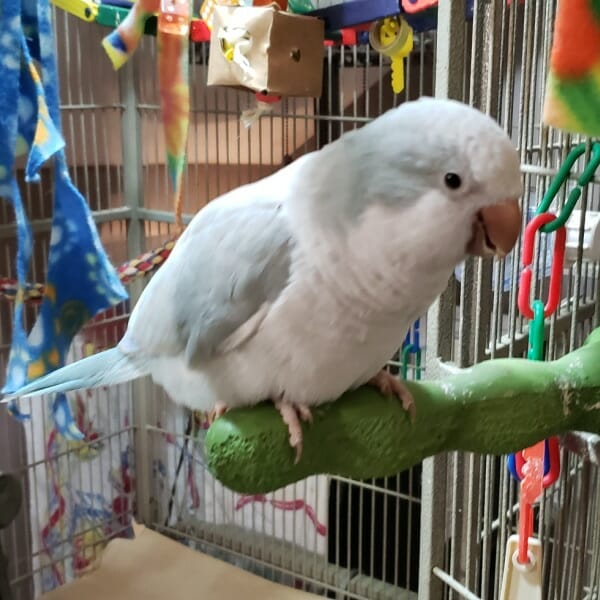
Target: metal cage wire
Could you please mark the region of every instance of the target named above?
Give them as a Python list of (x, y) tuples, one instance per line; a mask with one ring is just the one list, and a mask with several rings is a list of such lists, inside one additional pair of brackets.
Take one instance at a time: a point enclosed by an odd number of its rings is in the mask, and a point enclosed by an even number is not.
[[(202, 444), (206, 423), (173, 405), (160, 390), (144, 380), (73, 398), (84, 419), (95, 425), (95, 438), (81, 445), (53, 439), (46, 401), (28, 403), (34, 417), (24, 428), (2, 415), (2, 469), (19, 473), (28, 500), (16, 523), (0, 535), (9, 557), (15, 599), (24, 600), (80, 574), (110, 537), (128, 533), (128, 520), (134, 514), (163, 533), (273, 580), (337, 599), (423, 598), (498, 598), (505, 544), (515, 527), (518, 512), (517, 487), (508, 475), (503, 458), (457, 453), (435, 457), (395, 477), (358, 481), (322, 475), (263, 498), (246, 498), (223, 488), (204, 467)], [(287, 99), (247, 131), (238, 116), (254, 100), (250, 93), (205, 86), (208, 45), (194, 44), (190, 52), (192, 109), (184, 201), (185, 220), (216, 195), (275, 171), (287, 161), (319, 147), (403, 101), (434, 94), (462, 99), (494, 115), (519, 147), (525, 186), (523, 212), (533, 211), (571, 146), (586, 139), (542, 127), (541, 111), (555, 6), (554, 0), (528, 0), (522, 3), (476, 1), (473, 23), (464, 23), (464, 1), (448, 0), (439, 5), (437, 32), (418, 34), (406, 67), (406, 90), (398, 96), (391, 92), (388, 60), (366, 45), (325, 48), (323, 96), (319, 99)], [(168, 195), (155, 68), (155, 39), (145, 37), (134, 58), (115, 75), (99, 49), (106, 30), (55, 11), (64, 131), (71, 176), (93, 207), (102, 238), (115, 264), (158, 244), (172, 234), (173, 214)], [(421, 321), (425, 373), (434, 378), (437, 355), (465, 366), (490, 357), (525, 355), (528, 324), (517, 314), (516, 299), (520, 246), (505, 260), (489, 264), (472, 260), (456, 271), (447, 291)], [(544, 543), (544, 583), (546, 598), (592, 600), (600, 595), (600, 483), (597, 466), (564, 449), (561, 479), (545, 493), (539, 507), (536, 530)], [(562, 304), (546, 328), (548, 359), (577, 347), (597, 323), (598, 265), (578, 259), (565, 268)], [(30, 278), (43, 282), (49, 232), (48, 177), (39, 187), (23, 186), (28, 213), (32, 219), (37, 245)], [(87, 326), (72, 349), (73, 357), (114, 344), (122, 332), (129, 309), (128, 302)], [(0, 206), (0, 248), (3, 274), (14, 275), (14, 222), (4, 202)], [(63, 526), (47, 535), (49, 519), (58, 504), (52, 482), (68, 483)], [(0, 366), (4, 369), (10, 340), (10, 309), (1, 303)], [(536, 255), (536, 288), (547, 286), (547, 248), (541, 243)], [(598, 184), (594, 181), (579, 200), (581, 209), (600, 210)], [(131, 287), (132, 302), (140, 292), (141, 281)]]

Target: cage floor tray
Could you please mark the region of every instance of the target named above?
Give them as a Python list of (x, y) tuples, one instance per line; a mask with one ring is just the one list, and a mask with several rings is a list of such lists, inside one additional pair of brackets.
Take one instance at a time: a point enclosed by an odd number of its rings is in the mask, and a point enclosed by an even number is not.
[(214, 558), (188, 548), (166, 537), (140, 525), (134, 525), (135, 539), (115, 539), (107, 545), (98, 568), (71, 583), (42, 596), (42, 600), (107, 600), (162, 600), (174, 598), (181, 600), (238, 600), (242, 597), (252, 600), (314, 600), (319, 597), (312, 594), (296, 590), (271, 582)]

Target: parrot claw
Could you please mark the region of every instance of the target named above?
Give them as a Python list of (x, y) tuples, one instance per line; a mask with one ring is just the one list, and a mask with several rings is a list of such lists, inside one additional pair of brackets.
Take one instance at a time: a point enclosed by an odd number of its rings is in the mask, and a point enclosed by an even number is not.
[(215, 420), (223, 415), (228, 409), (228, 407), (224, 403), (220, 402), (216, 402), (213, 410), (209, 413), (208, 420), (211, 425)]
[(395, 395), (401, 401), (403, 409), (409, 414), (412, 423), (414, 423), (416, 416), (416, 408), (413, 396), (409, 389), (405, 385), (402, 381), (387, 371), (383, 369), (369, 381), (369, 384), (377, 388), (383, 395)]
[(288, 427), (289, 435), (289, 441), (290, 445), (296, 452), (294, 464), (298, 464), (302, 455), (303, 443), (303, 438), (302, 427), (300, 421), (312, 423), (312, 414), (310, 410), (307, 406), (295, 404), (285, 400), (280, 400), (275, 402), (275, 406), (281, 415), (284, 422)]

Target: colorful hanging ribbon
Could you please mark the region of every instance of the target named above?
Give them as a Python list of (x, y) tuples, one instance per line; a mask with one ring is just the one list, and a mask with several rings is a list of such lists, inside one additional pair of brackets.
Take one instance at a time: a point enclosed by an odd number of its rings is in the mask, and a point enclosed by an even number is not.
[(116, 70), (126, 62), (136, 49), (144, 32), (146, 22), (149, 17), (158, 13), (157, 39), (158, 47), (158, 73), (162, 115), (166, 144), (168, 173), (173, 191), (173, 200), (177, 233), (183, 231), (182, 218), (182, 177), (185, 166), (190, 104), (188, 56), (191, 9), (189, 0), (137, 0), (123, 22), (103, 40), (102, 44)]
[[(4, 143), (0, 147), (0, 195), (12, 204), (16, 219), (18, 246), (16, 264), (18, 288), (16, 297), (12, 340), (4, 392), (15, 391), (28, 382), (62, 365), (74, 335), (89, 318), (126, 299), (127, 295), (103, 249), (94, 223), (85, 200), (70, 181), (64, 153), (64, 141), (60, 133), (60, 117), (57, 73), (48, 0), (5, 0), (0, 11), (1, 36), (0, 41), (0, 135)], [(54, 167), (53, 214), (46, 283), (38, 317), (29, 335), (25, 331), (23, 321), (23, 305), (31, 252), (31, 232), (14, 173), (15, 155), (29, 152), (25, 173), (26, 182), (39, 181), (39, 169), (52, 157)], [(58, 394), (52, 407), (64, 433), (78, 437), (66, 398)], [(15, 402), (9, 408), (16, 418), (25, 418)], [(42, 78), (38, 73), (34, 60), (41, 64)]]

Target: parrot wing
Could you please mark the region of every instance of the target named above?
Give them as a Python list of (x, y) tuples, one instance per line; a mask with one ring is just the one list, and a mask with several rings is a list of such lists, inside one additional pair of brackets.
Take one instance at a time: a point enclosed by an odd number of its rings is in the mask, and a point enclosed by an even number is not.
[[(252, 336), (268, 312), (269, 307), (287, 285), (290, 269), (293, 241), (281, 202), (273, 200), (252, 200), (253, 185), (240, 188), (214, 201), (199, 212), (177, 244), (171, 256), (146, 289), (132, 315), (127, 332), (120, 344), (122, 351), (154, 356), (184, 353), (186, 365), (193, 368), (220, 354), (231, 350)], [(250, 193), (252, 198), (240, 201), (239, 196)]]

